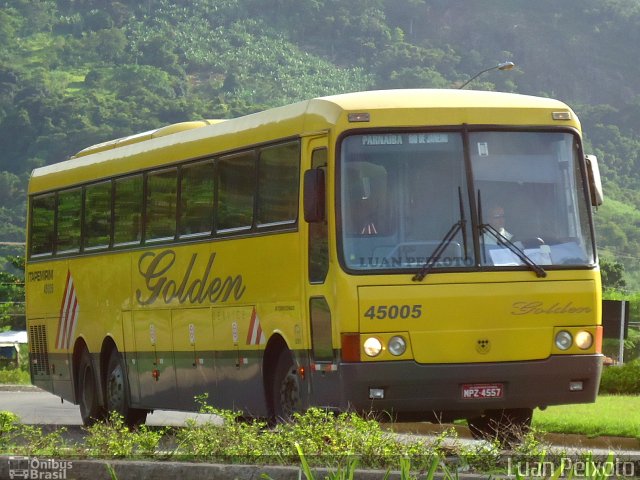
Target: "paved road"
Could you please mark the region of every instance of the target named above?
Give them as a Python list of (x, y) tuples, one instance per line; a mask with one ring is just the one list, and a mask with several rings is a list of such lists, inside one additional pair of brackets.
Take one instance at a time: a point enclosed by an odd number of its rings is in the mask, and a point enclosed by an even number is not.
[[(18, 415), (24, 424), (36, 425), (62, 425), (71, 426), (82, 425), (79, 407), (68, 402), (61, 403), (60, 398), (38, 389), (30, 389), (23, 391), (9, 391), (0, 389), (0, 410), (8, 410)], [(176, 426), (184, 425), (186, 419), (194, 418), (200, 421), (211, 420), (212, 416), (193, 413), (177, 412), (156, 410), (153, 414), (147, 416), (147, 425)]]
[[(73, 427), (82, 425), (78, 406), (67, 402), (61, 403), (60, 398), (49, 393), (32, 387), (25, 391), (8, 391), (6, 387), (0, 386), (0, 410), (8, 410), (18, 415), (24, 424), (51, 426), (61, 425)], [(630, 455), (640, 460), (640, 440), (608, 437), (591, 439), (583, 436), (575, 435), (548, 435), (545, 439), (546, 443), (571, 451), (577, 451), (588, 450), (606, 455), (608, 451)], [(189, 417), (201, 422), (208, 421), (217, 421), (215, 416), (193, 413), (156, 410), (153, 414), (147, 416), (147, 425), (166, 426), (182, 426)], [(413, 424), (395, 424), (392, 429), (401, 435), (418, 436), (436, 435), (449, 427), (423, 423)], [(458, 433), (460, 437), (459, 441), (473, 443), (477, 442), (463, 437), (469, 437), (465, 427), (457, 427)], [(80, 431), (80, 428), (73, 428), (74, 431)]]

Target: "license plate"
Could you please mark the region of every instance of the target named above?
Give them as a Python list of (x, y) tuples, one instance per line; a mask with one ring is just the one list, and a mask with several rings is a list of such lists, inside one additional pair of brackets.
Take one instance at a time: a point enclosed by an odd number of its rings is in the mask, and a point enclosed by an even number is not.
[(462, 386), (462, 399), (480, 399), (499, 398), (503, 398), (504, 388), (503, 384), (466, 384)]

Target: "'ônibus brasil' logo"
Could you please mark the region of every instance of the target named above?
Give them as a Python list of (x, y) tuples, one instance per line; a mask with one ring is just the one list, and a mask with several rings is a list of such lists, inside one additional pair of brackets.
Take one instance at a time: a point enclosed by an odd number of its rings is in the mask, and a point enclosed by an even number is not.
[(185, 303), (224, 302), (231, 297), (237, 301), (242, 297), (246, 289), (241, 275), (223, 277), (212, 275), (212, 271), (216, 255), (216, 252), (210, 254), (207, 265), (202, 276), (197, 277), (193, 276), (193, 270), (199, 254), (193, 253), (183, 277), (178, 280), (172, 279), (170, 275), (176, 261), (176, 253), (172, 250), (166, 250), (160, 253), (148, 252), (140, 257), (138, 264), (139, 273), (145, 279), (146, 292), (136, 290), (136, 299), (140, 305), (149, 305), (154, 303), (159, 299), (167, 304), (175, 300), (181, 304)]

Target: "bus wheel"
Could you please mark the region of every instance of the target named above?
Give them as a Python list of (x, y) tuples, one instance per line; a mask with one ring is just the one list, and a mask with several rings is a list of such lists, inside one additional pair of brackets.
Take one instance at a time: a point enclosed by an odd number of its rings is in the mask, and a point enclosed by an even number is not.
[(275, 421), (288, 421), (292, 419), (293, 413), (300, 410), (301, 403), (300, 396), (300, 382), (289, 350), (283, 350), (280, 355), (278, 360), (274, 377), (273, 390), (273, 416)]
[(475, 439), (497, 440), (503, 444), (519, 443), (529, 430), (531, 425), (533, 410), (529, 408), (521, 408), (519, 409), (512, 409), (490, 410), (483, 415), (467, 419), (468, 425), (472, 435)]
[(105, 383), (106, 391), (106, 405), (109, 412), (114, 411), (121, 415), (125, 423), (130, 427), (134, 427), (145, 422), (147, 413), (147, 410), (132, 408), (131, 406), (129, 389), (125, 364), (122, 356), (115, 348), (111, 353), (109, 359)]
[(89, 352), (84, 348), (80, 357), (78, 369), (78, 397), (80, 408), (81, 417), (84, 425), (89, 426), (105, 418), (105, 409), (100, 405), (97, 386), (97, 377), (94, 370)]

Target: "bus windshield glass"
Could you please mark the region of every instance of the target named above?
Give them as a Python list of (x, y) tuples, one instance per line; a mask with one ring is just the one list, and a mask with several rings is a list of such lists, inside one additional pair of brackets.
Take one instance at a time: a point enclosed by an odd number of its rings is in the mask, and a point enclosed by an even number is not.
[[(576, 138), (571, 133), (541, 132), (477, 131), (469, 133), (466, 142), (462, 132), (440, 131), (419, 133), (370, 133), (345, 137), (341, 146), (340, 181), (341, 185), (340, 210), (342, 255), (345, 266), (350, 270), (418, 270), (431, 259), (433, 270), (487, 267), (527, 267), (521, 256), (514, 253), (514, 246), (521, 250), (530, 261), (545, 268), (556, 266), (587, 266), (595, 263), (586, 197), (579, 166)], [(471, 214), (470, 198), (475, 216)]]

